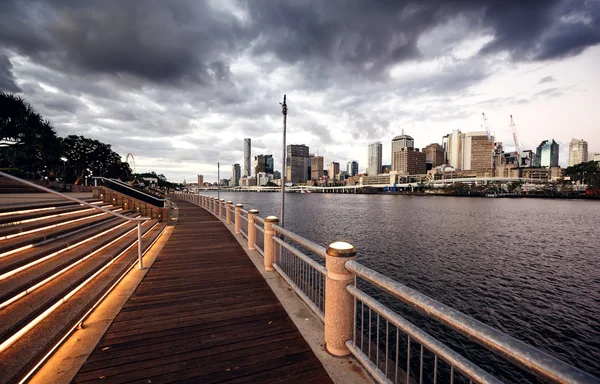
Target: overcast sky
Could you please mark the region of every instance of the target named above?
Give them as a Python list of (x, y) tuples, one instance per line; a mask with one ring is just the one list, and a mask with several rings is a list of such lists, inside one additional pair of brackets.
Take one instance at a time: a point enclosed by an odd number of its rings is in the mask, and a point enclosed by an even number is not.
[(288, 95), (288, 144), (307, 144), (313, 153), (325, 156), (325, 162), (359, 160), (360, 170), (366, 169), (368, 142), (382, 140), (384, 164), (390, 162), (391, 139), (403, 131), (414, 137), (416, 147), (423, 147), (457, 128), (464, 132), (481, 130), (482, 112), (486, 113), (492, 130), (510, 151), (514, 146), (508, 115), (514, 116), (522, 149), (534, 149), (542, 140), (553, 138), (561, 144), (560, 164), (568, 164), (568, 143), (573, 137), (588, 140), (590, 151), (600, 152), (600, 0), (568, 0), (514, 1), (510, 0), (414, 1), (303, 0), (209, 1), (77, 1), (0, 1), (0, 90), (20, 94), (55, 125), (58, 135), (75, 134), (102, 140), (123, 156), (134, 154), (138, 171), (155, 171), (174, 181), (194, 181), (199, 172), (208, 180), (216, 180), (216, 162), (221, 162), (222, 177), (230, 177), (232, 163), (243, 163), (243, 138), (252, 137), (252, 154), (274, 154), (276, 169), (280, 169), (282, 121), (280, 105), (284, 93)]

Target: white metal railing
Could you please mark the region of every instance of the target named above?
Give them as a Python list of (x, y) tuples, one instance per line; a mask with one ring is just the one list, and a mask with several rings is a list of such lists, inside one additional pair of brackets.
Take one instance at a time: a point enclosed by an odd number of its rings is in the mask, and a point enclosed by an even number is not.
[[(324, 323), (324, 338), (328, 353), (340, 356), (353, 354), (379, 383), (411, 383), (436, 382), (502, 383), (499, 379), (410, 322), (364, 291), (357, 287), (356, 280), (386, 292), (397, 300), (414, 308), (430, 320), (434, 320), (477, 343), (496, 356), (544, 381), (554, 383), (600, 383), (599, 379), (478, 321), (381, 274), (357, 262), (354, 247), (347, 243), (334, 243), (325, 248), (277, 225), (275, 217), (259, 218), (250, 212), (237, 208), (232, 211), (243, 235), (248, 239), (252, 238), (251, 231), (257, 229), (264, 239), (262, 253), (266, 270), (275, 270)], [(326, 301), (326, 296), (334, 299)]]
[(139, 268), (143, 270), (142, 249), (142, 230), (141, 226), (142, 222), (152, 219), (147, 217), (139, 217), (133, 218), (110, 210), (64, 194), (46, 187), (30, 182), (0, 171), (0, 176), (5, 177), (12, 180), (48, 193), (51, 193), (64, 199), (72, 201), (91, 208), (96, 209), (119, 218), (130, 221), (137, 222), (138, 262)]

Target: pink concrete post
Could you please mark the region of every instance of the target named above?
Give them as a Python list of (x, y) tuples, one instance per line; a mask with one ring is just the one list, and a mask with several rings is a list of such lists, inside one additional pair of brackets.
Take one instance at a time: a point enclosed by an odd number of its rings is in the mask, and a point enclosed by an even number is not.
[(226, 208), (225, 206), (226, 212), (226, 223), (227, 225), (231, 224), (231, 214), (230, 210), (231, 210), (232, 201), (226, 201)]
[(356, 250), (351, 244), (344, 242), (333, 242), (327, 249), (326, 265), (327, 273), (325, 289), (325, 314), (324, 335), (327, 352), (335, 356), (348, 356), (350, 352), (345, 345), (346, 341), (352, 339), (354, 322), (354, 297), (346, 290), (346, 286), (354, 283), (355, 275), (345, 269), (345, 263), (350, 260), (356, 259)]
[(275, 232), (273, 228), (273, 224), (279, 223), (279, 219), (275, 216), (267, 216), (264, 221), (264, 264), (265, 270), (270, 271), (274, 270), (273, 266), (274, 258), (275, 241), (273, 238)]
[(240, 233), (240, 226), (241, 218), (240, 220), (241, 209), (243, 208), (243, 204), (236, 204), (235, 207), (235, 216), (234, 220), (235, 224), (235, 233), (238, 234)]
[(254, 226), (255, 220), (255, 216), (260, 212), (256, 209), (252, 209), (248, 211), (248, 232), (247, 230), (248, 238), (248, 246), (249, 250), (255, 250), (256, 230)]
[(202, 196), (202, 207), (206, 209), (207, 207), (206, 200), (206, 196)]

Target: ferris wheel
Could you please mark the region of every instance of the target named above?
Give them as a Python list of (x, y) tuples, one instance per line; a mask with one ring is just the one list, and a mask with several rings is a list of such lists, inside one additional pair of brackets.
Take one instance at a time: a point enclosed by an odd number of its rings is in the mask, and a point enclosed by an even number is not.
[(134, 173), (135, 173), (136, 168), (135, 161), (134, 157), (132, 153), (128, 153), (126, 157), (126, 162), (129, 164), (133, 174)]

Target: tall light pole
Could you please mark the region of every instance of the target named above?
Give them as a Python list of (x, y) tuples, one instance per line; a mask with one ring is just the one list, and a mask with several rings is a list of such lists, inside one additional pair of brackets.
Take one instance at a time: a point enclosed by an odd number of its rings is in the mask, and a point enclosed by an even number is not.
[(282, 107), (283, 123), (283, 139), (282, 158), (282, 162), (283, 166), (281, 176), (281, 196), (280, 219), (280, 223), (281, 227), (284, 227), (284, 207), (285, 197), (286, 163), (286, 130), (287, 112), (286, 95), (284, 95), (283, 103), (279, 103)]
[(220, 164), (219, 162), (217, 163), (218, 167), (218, 178), (217, 182), (218, 192), (218, 200), (220, 200)]

